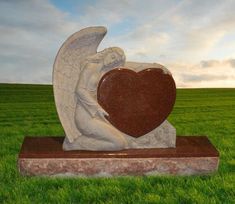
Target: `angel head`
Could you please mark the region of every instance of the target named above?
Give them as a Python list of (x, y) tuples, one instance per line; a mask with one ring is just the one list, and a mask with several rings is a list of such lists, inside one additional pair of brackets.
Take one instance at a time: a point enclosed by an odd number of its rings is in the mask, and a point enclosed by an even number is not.
[(123, 66), (125, 62), (125, 55), (122, 49), (117, 47), (111, 47), (113, 48), (108, 48), (104, 50), (105, 54), (104, 58), (104, 62), (103, 66), (102, 71), (104, 71), (104, 69), (109, 69), (109, 67), (111, 68), (116, 67)]
[(102, 51), (99, 52), (94, 55), (91, 56), (86, 59), (86, 62), (92, 63), (96, 63), (100, 65), (96, 67), (100, 70), (97, 71), (105, 72), (117, 67), (123, 66), (125, 62), (125, 56), (124, 52), (121, 48), (115, 47), (110, 47), (112, 48), (107, 48)]

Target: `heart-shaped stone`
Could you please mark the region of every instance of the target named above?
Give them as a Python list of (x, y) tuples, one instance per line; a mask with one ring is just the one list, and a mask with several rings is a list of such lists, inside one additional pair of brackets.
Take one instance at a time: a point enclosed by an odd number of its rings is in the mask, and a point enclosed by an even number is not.
[(107, 119), (111, 124), (124, 133), (134, 137), (139, 137), (151, 131), (160, 125), (168, 116), (172, 110), (176, 99), (176, 88), (174, 80), (170, 74), (165, 74), (161, 68), (149, 68), (136, 73), (136, 72), (126, 68), (117, 68), (106, 73), (100, 80), (97, 91), (97, 98), (98, 102), (101, 106), (109, 115)]

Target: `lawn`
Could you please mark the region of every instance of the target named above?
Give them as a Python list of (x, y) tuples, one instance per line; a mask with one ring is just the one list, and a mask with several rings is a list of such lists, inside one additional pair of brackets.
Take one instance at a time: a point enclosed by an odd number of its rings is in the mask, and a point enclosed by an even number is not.
[(53, 95), (52, 86), (46, 85), (16, 85), (0, 84), (0, 139), (1, 143), (0, 152), (0, 203), (103, 203), (201, 203), (205, 204), (214, 203), (235, 203), (235, 89), (177, 89), (177, 100), (173, 111), (168, 120), (176, 127), (178, 135), (207, 135), (212, 143), (216, 146), (220, 153), (220, 165), (217, 173), (209, 176), (170, 176), (130, 177), (108, 178), (57, 178), (35, 177), (24, 177), (20, 176), (17, 168), (17, 158), (23, 139), (25, 135), (36, 136), (53, 136), (64, 135), (63, 130), (61, 126), (56, 112)]

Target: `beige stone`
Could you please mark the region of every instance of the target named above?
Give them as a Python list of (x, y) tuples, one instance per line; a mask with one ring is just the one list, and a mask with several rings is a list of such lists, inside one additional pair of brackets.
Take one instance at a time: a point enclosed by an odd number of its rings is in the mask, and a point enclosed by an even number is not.
[(164, 148), (171, 147), (175, 147), (175, 142), (176, 132), (175, 128), (166, 121), (154, 130), (149, 133), (138, 138), (134, 138), (121, 132), (109, 123), (104, 116), (109, 114), (98, 104), (96, 96), (97, 86), (100, 79), (106, 72), (115, 68), (124, 66), (137, 71), (150, 67), (163, 69), (165, 74), (170, 74), (169, 70), (161, 65), (154, 63), (148, 63), (126, 62), (124, 52), (121, 48), (113, 47), (97, 52), (97, 48), (106, 33), (106, 27), (88, 27), (74, 34), (67, 39), (60, 49), (55, 60), (53, 74), (53, 86), (56, 106), (60, 120), (65, 132), (66, 138), (63, 146), (64, 150), (118, 150), (132, 148), (148, 148), (159, 147)]

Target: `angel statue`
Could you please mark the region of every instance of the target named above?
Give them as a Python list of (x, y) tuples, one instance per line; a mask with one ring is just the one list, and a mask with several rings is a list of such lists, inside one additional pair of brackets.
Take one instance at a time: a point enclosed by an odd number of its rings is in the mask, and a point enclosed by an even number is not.
[(115, 69), (122, 67), (127, 67), (135, 71), (139, 71), (149, 67), (155, 67), (163, 69), (166, 74), (170, 74), (168, 70), (159, 64), (129, 62), (125, 62), (125, 56), (124, 52), (121, 48), (115, 47), (107, 48), (97, 53), (97, 48), (107, 31), (105, 27), (89, 27), (77, 32), (68, 38), (59, 50), (55, 60), (53, 74), (53, 87), (56, 105), (58, 114), (66, 135), (63, 145), (63, 150), (81, 150), (104, 151), (115, 151), (125, 149), (134, 148), (175, 147), (175, 142), (176, 132), (174, 127), (166, 120), (159, 126), (152, 131), (138, 138), (133, 137), (122, 132), (112, 125), (106, 118), (109, 114), (100, 106), (97, 100), (97, 90), (98, 84), (103, 75), (109, 71)]

